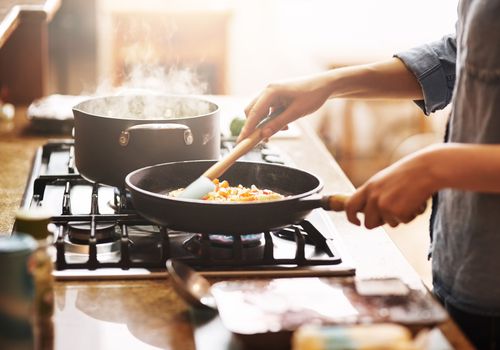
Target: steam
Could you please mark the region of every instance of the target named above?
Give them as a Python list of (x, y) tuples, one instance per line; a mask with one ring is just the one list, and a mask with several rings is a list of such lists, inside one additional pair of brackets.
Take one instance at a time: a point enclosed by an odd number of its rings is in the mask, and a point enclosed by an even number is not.
[(150, 67), (141, 65), (133, 67), (125, 82), (118, 90), (119, 93), (129, 93), (138, 90), (143, 90), (151, 93), (168, 94), (194, 95), (206, 93), (207, 89), (207, 83), (200, 81), (198, 76), (191, 69), (187, 68), (179, 69), (174, 67), (166, 71), (164, 67)]
[(109, 81), (105, 81), (100, 84), (93, 95), (97, 97), (79, 104), (78, 108), (87, 113), (101, 116), (121, 118), (153, 120), (192, 117), (209, 113), (214, 110), (214, 105), (205, 101), (195, 98), (188, 98), (187, 96), (204, 94), (207, 90), (207, 83), (200, 81), (198, 75), (188, 68), (179, 69), (174, 67), (167, 70), (163, 67), (142, 64), (133, 67), (122, 85), (114, 88)]

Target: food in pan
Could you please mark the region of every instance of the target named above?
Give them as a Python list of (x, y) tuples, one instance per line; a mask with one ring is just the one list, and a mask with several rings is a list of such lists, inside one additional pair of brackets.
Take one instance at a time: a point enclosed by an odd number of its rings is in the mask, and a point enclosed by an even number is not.
[[(284, 198), (283, 195), (268, 189), (260, 189), (253, 185), (249, 188), (241, 185), (235, 186), (230, 186), (229, 182), (225, 180), (221, 182), (217, 179), (213, 180), (215, 187), (214, 191), (209, 192), (203, 199), (208, 201), (229, 202), (239, 202), (262, 201), (267, 201), (278, 200)], [(177, 197), (185, 188), (181, 188), (176, 190), (169, 192), (168, 196)]]

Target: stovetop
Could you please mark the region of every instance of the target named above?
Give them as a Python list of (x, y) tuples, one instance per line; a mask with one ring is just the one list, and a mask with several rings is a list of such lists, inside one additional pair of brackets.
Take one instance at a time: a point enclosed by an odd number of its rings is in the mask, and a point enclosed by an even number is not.
[[(52, 225), (56, 250), (54, 276), (60, 279), (94, 279), (157, 278), (167, 275), (165, 264), (168, 258), (180, 259), (205, 275), (220, 276), (293, 276), (352, 275), (355, 271), (351, 260), (344, 248), (334, 225), (322, 209), (316, 209), (302, 222), (280, 230), (246, 235), (211, 235), (174, 231), (151, 223), (139, 216), (132, 207), (126, 190), (88, 182), (80, 176), (74, 164), (74, 140), (53, 140), (39, 148), (35, 156), (22, 203), (22, 208), (44, 207), (53, 214)], [(244, 160), (286, 164), (290, 165), (290, 159), (265, 145), (260, 145), (245, 156)], [(221, 153), (229, 152), (235, 142), (231, 140), (222, 140)]]

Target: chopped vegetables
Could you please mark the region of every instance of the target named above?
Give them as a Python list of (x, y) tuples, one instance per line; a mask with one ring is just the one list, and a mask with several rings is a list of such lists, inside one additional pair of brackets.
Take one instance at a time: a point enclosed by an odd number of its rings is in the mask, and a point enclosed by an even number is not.
[[(221, 182), (218, 179), (212, 180), (216, 186), (215, 190), (208, 193), (203, 199), (208, 201), (231, 202), (239, 202), (262, 201), (278, 200), (284, 198), (284, 196), (271, 190), (265, 189), (260, 189), (253, 185), (250, 188), (242, 186), (241, 184), (235, 187), (230, 186), (229, 182), (225, 180)], [(184, 189), (179, 189), (169, 193), (170, 196), (176, 196), (181, 193)]]

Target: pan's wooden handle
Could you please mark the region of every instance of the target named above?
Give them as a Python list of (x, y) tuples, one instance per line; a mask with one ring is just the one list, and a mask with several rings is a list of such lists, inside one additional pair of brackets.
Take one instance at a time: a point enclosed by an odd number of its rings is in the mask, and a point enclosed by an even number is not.
[(238, 143), (233, 149), (233, 150), (207, 170), (203, 175), (211, 180), (213, 180), (219, 177), (236, 162), (239, 158), (247, 153), (259, 143), (263, 139), (262, 132), (262, 127), (282, 113), (285, 108), (279, 108), (274, 111), (257, 125), (255, 130), (249, 136)]
[(333, 194), (335, 195), (325, 196), (321, 199), (321, 204), (322, 208), (326, 210), (337, 211), (344, 211), (345, 209), (345, 205), (346, 201), (350, 198), (350, 195), (346, 194)]
[(235, 146), (233, 150), (207, 170), (203, 175), (211, 180), (219, 177), (241, 157), (251, 150), (254, 147), (262, 140), (262, 128), (257, 128), (250, 136), (244, 139)]

